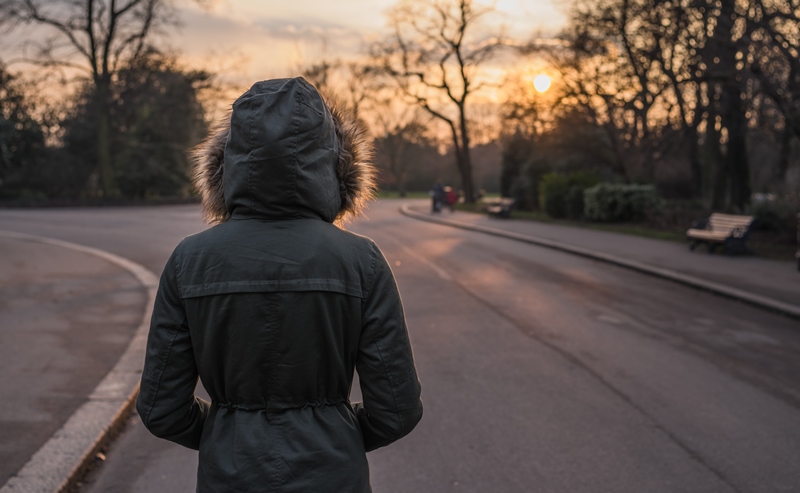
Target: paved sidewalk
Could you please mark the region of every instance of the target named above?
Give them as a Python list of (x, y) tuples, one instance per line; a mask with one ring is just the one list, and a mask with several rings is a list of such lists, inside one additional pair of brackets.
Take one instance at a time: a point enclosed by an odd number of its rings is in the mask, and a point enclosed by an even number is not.
[(495, 229), (552, 241), (601, 253), (703, 279), (725, 286), (768, 298), (800, 308), (800, 275), (794, 262), (784, 262), (750, 256), (729, 256), (722, 254), (708, 254), (703, 246), (693, 252), (689, 251), (687, 244), (588, 229), (542, 223), (533, 221), (491, 218), (485, 215), (463, 212), (432, 214), (427, 201), (406, 202), (412, 211), (443, 220), (449, 220), (468, 225)]
[(147, 290), (132, 274), (119, 266), (96, 256), (55, 245), (15, 238), (0, 236), (0, 339), (0, 395), (5, 396), (0, 403), (0, 487), (7, 482), (65, 423), (84, 403), (125, 351), (140, 324), (147, 300)]

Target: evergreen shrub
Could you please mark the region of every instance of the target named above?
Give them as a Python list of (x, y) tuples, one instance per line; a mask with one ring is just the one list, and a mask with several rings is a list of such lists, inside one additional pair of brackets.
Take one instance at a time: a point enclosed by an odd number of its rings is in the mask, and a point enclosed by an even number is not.
[(583, 215), (584, 209), (584, 190), (595, 185), (600, 181), (598, 176), (594, 173), (585, 171), (567, 174), (555, 173), (549, 173), (543, 176), (539, 183), (539, 192), (540, 208), (549, 215), (554, 218), (580, 219)]
[(663, 202), (653, 185), (640, 185), (605, 183), (600, 183), (584, 191), (584, 215), (588, 220), (607, 222), (616, 222), (646, 219), (651, 214), (662, 208)]

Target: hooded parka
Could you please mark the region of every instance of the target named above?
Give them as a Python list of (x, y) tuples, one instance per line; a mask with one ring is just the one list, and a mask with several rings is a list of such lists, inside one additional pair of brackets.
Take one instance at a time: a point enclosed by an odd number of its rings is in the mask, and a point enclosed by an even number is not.
[[(397, 286), (387, 262), (374, 242), (333, 225), (359, 210), (373, 188), (363, 129), (328, 105), (303, 78), (260, 81), (236, 101), (229, 121), (219, 127), (197, 151), (197, 177), (206, 216), (216, 226), (182, 240), (164, 267), (154, 307), (137, 409), (145, 426), (155, 435), (199, 451), (198, 492), (370, 492), (366, 452), (389, 444), (410, 432), (422, 417), (420, 390)], [(349, 402), (354, 369), (358, 371), (363, 403)], [(198, 376), (211, 398), (210, 404), (194, 395)]]

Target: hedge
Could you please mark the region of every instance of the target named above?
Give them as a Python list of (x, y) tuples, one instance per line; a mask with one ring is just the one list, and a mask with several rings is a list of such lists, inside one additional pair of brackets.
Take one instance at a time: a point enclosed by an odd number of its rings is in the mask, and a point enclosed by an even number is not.
[(576, 172), (571, 174), (548, 173), (541, 178), (539, 185), (539, 192), (540, 208), (550, 216), (556, 218), (580, 219), (584, 212), (584, 190), (596, 184), (601, 180), (593, 173), (587, 172)]
[(600, 183), (584, 191), (584, 216), (588, 219), (595, 221), (603, 221), (608, 222), (638, 220), (646, 218), (649, 214), (658, 210), (662, 207), (663, 203), (654, 186), (650, 185), (635, 185), (604, 183)]

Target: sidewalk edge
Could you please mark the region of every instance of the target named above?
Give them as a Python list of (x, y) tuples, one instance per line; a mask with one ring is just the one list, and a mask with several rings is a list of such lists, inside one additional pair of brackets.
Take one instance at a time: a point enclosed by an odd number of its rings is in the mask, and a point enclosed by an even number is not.
[(635, 271), (675, 282), (731, 299), (743, 302), (796, 319), (800, 319), (800, 306), (790, 304), (709, 281), (693, 276), (631, 260), (555, 241), (483, 226), (474, 225), (432, 216), (412, 210), (410, 204), (402, 204), (399, 209), (402, 214), (412, 218), (429, 222), (506, 238), (537, 245), (627, 268)]
[(147, 334), (158, 282), (158, 277), (144, 266), (109, 252), (60, 240), (8, 231), (0, 230), (0, 236), (63, 247), (101, 258), (118, 266), (131, 273), (146, 290), (147, 298), (144, 313), (133, 337), (119, 360), (88, 397), (87, 401), (74, 412), (65, 423), (30, 459), (25, 465), (0, 488), (0, 493), (61, 493), (70, 490), (92, 462), (96, 454), (120, 427), (133, 407), (138, 391), (145, 351)]

